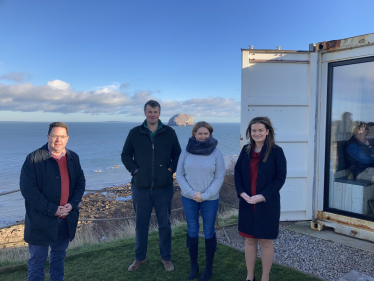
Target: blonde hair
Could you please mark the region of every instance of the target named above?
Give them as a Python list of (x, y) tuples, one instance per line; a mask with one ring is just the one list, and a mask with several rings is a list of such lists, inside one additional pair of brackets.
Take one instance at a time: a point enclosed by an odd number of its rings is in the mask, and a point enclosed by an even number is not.
[(211, 135), (213, 132), (213, 127), (208, 123), (204, 121), (199, 121), (201, 122), (197, 122), (194, 126), (192, 130), (192, 136), (195, 137), (195, 134), (199, 128), (203, 127), (207, 129), (210, 133)]
[(251, 126), (254, 124), (263, 124), (268, 131), (269, 129), (269, 133), (266, 137), (266, 148), (265, 155), (263, 161), (264, 162), (266, 162), (271, 150), (275, 144), (275, 136), (274, 129), (269, 118), (267, 117), (254, 117), (249, 123), (246, 132), (246, 136), (248, 140), (249, 138), (249, 143), (246, 150), (248, 154), (252, 148), (253, 146), (254, 148), (255, 142), (251, 135)]

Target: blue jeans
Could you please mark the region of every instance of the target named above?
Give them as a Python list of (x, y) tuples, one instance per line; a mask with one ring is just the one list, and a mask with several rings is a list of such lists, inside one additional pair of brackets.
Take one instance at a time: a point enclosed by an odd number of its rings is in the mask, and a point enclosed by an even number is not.
[(45, 275), (44, 269), (45, 265), (48, 255), (48, 248), (51, 247), (49, 265), (49, 281), (64, 281), (64, 261), (66, 254), (66, 250), (68, 246), (69, 242), (69, 236), (67, 220), (66, 218), (58, 218), (58, 242), (52, 245), (35, 245), (29, 244), (30, 259), (28, 261), (28, 281), (44, 281)]
[(136, 229), (135, 252), (135, 260), (141, 261), (146, 259), (148, 239), (149, 224), (153, 207), (155, 211), (158, 223), (159, 237), (159, 243), (160, 255), (162, 260), (171, 260), (171, 225), (170, 221), (171, 209), (171, 204), (174, 193), (174, 189), (173, 185), (165, 188), (138, 188), (132, 185), (132, 192), (133, 206), (136, 213)]
[(182, 196), (182, 201), (188, 229), (188, 235), (193, 238), (198, 237), (199, 229), (200, 225), (199, 224), (199, 210), (201, 210), (203, 221), (203, 227), (204, 235), (205, 239), (209, 239), (213, 237), (215, 233), (215, 226), (216, 216), (218, 211), (219, 199), (214, 200), (210, 200), (204, 201), (200, 203), (188, 198)]

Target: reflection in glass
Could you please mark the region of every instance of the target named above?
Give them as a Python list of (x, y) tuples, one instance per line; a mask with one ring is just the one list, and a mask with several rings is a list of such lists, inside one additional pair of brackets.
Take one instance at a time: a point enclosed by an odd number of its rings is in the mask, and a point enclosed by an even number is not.
[(351, 212), (367, 216), (374, 217), (374, 122), (374, 61), (333, 66), (331, 110), (331, 120), (329, 185), (329, 208), (334, 208), (340, 210)]
[(369, 138), (370, 129), (368, 129), (374, 125), (373, 123), (365, 123), (361, 122), (360, 124), (353, 128), (353, 136), (346, 142), (345, 147), (345, 155), (346, 159), (349, 169), (352, 174), (352, 179), (356, 180), (359, 175), (369, 167), (374, 167), (374, 138)]

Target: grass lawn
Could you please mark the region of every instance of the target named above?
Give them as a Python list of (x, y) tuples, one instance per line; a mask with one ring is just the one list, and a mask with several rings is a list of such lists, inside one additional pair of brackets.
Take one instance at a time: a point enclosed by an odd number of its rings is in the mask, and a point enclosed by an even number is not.
[[(152, 237), (149, 242), (148, 247), (148, 258), (146, 264), (142, 266), (139, 270), (132, 272), (127, 271), (128, 266), (133, 262), (133, 249), (134, 245), (131, 243), (122, 243), (110, 248), (104, 248), (89, 252), (73, 255), (66, 259), (65, 268), (65, 281), (75, 280), (79, 281), (86, 280), (130, 280), (188, 280), (189, 266), (189, 258), (185, 240), (185, 234), (173, 236), (172, 255), (172, 260), (175, 266), (175, 272), (165, 272), (159, 256), (158, 240)], [(219, 244), (214, 263), (214, 268), (212, 280), (227, 280), (244, 281), (246, 276), (246, 271), (244, 253), (225, 245)], [(271, 272), (270, 280), (304, 281), (321, 280), (285, 267), (274, 265)], [(15, 281), (26, 280), (27, 272), (26, 268), (0, 273), (0, 280), (13, 280)], [(205, 262), (204, 238), (200, 238), (199, 264), (202, 272)], [(260, 280), (261, 276), (261, 261), (257, 260), (255, 276)]]

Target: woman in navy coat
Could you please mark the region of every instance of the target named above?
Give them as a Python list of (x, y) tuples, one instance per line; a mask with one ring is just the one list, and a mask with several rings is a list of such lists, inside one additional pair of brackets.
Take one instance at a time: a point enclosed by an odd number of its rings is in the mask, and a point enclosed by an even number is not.
[(265, 117), (257, 117), (251, 120), (246, 131), (246, 136), (249, 140), (249, 144), (244, 146), (240, 154), (235, 167), (235, 184), (239, 201), (239, 217), (238, 226), (239, 234), (246, 238), (245, 249), (245, 255), (247, 270), (247, 281), (255, 281), (254, 270), (257, 254), (257, 246), (259, 240), (261, 247), (261, 255), (263, 271), (261, 281), (268, 281), (271, 268), (274, 256), (273, 240), (277, 238), (279, 230), (280, 208), (280, 196), (279, 192), (285, 182), (287, 170), (286, 160), (282, 148), (275, 144), (274, 131), (269, 118)]

